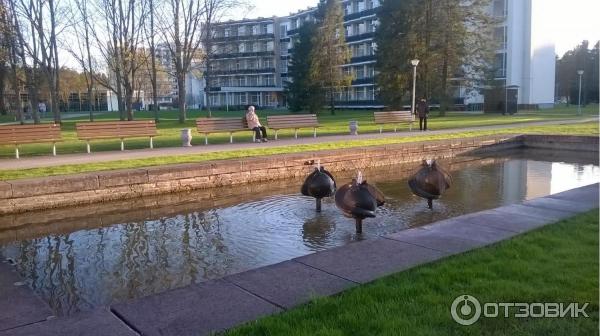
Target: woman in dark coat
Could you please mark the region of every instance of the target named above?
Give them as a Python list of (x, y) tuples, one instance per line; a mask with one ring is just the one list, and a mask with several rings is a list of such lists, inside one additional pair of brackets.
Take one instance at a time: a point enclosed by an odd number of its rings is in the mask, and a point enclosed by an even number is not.
[(421, 98), (419, 102), (417, 104), (417, 114), (419, 118), (419, 126), (421, 131), (426, 131), (427, 129), (427, 119), (429, 112), (429, 106), (425, 98)]

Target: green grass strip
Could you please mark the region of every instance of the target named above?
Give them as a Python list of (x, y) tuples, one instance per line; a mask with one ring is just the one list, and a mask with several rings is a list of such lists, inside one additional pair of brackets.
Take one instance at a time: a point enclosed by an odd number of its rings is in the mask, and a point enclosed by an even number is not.
[[(230, 331), (227, 335), (423, 335), (598, 335), (598, 211), (596, 210), (489, 247), (473, 251), (383, 278), (372, 283), (349, 290), (337, 296), (317, 299), (310, 303), (279, 315), (271, 316)], [(535, 302), (590, 303), (586, 310), (590, 318), (503, 318), (482, 318), (472, 326), (462, 326), (453, 321), (450, 314), (450, 306), (454, 299), (461, 294), (470, 294), (482, 302)]]
[(388, 138), (363, 140), (352, 140), (326, 143), (288, 146), (272, 148), (266, 148), (212, 152), (198, 154), (154, 157), (150, 158), (137, 159), (81, 164), (66, 165), (28, 169), (0, 170), (0, 180), (8, 180), (79, 173), (154, 166), (169, 164), (199, 162), (223, 159), (227, 159), (311, 151), (360, 147), (413, 142), (418, 141), (451, 139), (502, 134), (549, 134), (572, 135), (599, 135), (598, 123), (592, 122), (588, 123), (565, 125), (551, 125), (510, 128), (498, 130), (473, 131), (434, 135), (426, 134), (420, 136), (406, 137), (401, 136)]

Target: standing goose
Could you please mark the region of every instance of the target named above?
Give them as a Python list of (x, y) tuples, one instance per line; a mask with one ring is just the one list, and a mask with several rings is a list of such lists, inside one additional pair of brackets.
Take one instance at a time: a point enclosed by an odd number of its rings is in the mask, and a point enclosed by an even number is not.
[(362, 180), (362, 173), (358, 172), (357, 178), (339, 188), (335, 195), (335, 202), (337, 207), (343, 212), (345, 216), (350, 217), (355, 219), (357, 233), (362, 233), (362, 219), (375, 217), (375, 211), (377, 207), (382, 206), (385, 202), (385, 198), (382, 192), (375, 187)]
[(442, 167), (437, 164), (435, 160), (423, 160), (420, 169), (408, 180), (408, 184), (413, 193), (418, 196), (427, 199), (429, 209), (432, 209), (432, 201), (435, 199), (439, 199), (444, 192), (451, 186), (452, 178)]
[(336, 187), (335, 181), (332, 175), (320, 165), (320, 161), (318, 161), (317, 165), (312, 173), (307, 176), (301, 188), (301, 193), (306, 196), (314, 197), (316, 200), (316, 211), (321, 212), (321, 199), (325, 197), (330, 197), (335, 193)]

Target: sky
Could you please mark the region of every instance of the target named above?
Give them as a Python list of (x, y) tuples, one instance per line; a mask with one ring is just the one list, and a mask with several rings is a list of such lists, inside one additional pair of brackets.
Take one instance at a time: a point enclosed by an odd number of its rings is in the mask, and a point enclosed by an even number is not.
[[(549, 17), (545, 24), (546, 26), (544, 30), (547, 32), (549, 40), (554, 41), (556, 54), (561, 56), (567, 51), (573, 48), (583, 40), (586, 39), (590, 41), (590, 48), (596, 41), (600, 40), (600, 23), (597, 18), (600, 14), (600, 1), (596, 0), (533, 0), (544, 4), (544, 10)], [(281, 0), (250, 0), (253, 5), (253, 9), (240, 13), (238, 18), (268, 17), (275, 16), (285, 16), (291, 13), (317, 4), (319, 0), (295, 0), (291, 1)]]

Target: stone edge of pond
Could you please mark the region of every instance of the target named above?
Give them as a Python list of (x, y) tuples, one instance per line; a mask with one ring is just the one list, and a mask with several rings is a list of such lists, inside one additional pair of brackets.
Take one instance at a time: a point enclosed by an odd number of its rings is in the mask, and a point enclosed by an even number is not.
[(119, 200), (198, 189), (202, 189), (304, 176), (311, 169), (313, 160), (319, 160), (331, 171), (357, 170), (419, 161), (430, 158), (449, 158), (469, 153), (478, 153), (525, 147), (577, 151), (598, 151), (598, 137), (589, 136), (533, 135), (495, 135), (481, 137), (441, 140), (436, 140), (357, 148), (328, 150), (204, 162), (119, 170), (19, 180), (0, 181), (0, 215)]
[[(47, 306), (39, 306), (40, 311), (33, 311), (30, 323), (7, 330), (0, 323), (0, 336), (73, 334), (86, 333), (101, 335), (204, 335), (226, 330), (261, 317), (280, 312), (308, 302), (317, 297), (334, 295), (345, 290), (413, 267), (496, 243), (578, 214), (598, 208), (599, 196), (599, 184), (598, 183), (522, 202), (439, 221), (422, 227), (409, 229), (374, 239), (361, 241), (218, 279), (188, 286), (70, 316), (40, 321), (36, 314), (47, 314)], [(0, 302), (7, 302), (5, 296), (12, 290), (1, 288)], [(0, 267), (0, 280), (9, 278), (14, 279), (14, 275), (6, 275), (6, 270)], [(8, 321), (2, 314), (5, 310), (0, 313), (0, 321)], [(30, 298), (36, 295), (31, 292), (24, 294)]]

